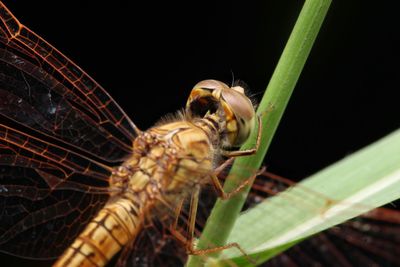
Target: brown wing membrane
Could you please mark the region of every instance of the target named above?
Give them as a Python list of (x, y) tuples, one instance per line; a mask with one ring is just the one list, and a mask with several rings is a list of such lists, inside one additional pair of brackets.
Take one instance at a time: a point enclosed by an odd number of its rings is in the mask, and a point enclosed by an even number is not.
[(31, 258), (38, 258), (43, 259), (57, 257), (73, 241), (75, 237), (104, 204), (108, 198), (108, 178), (111, 174), (111, 169), (72, 152), (42, 141), (0, 124), (0, 250), (15, 255)]
[(138, 131), (136, 127), (117, 104), (102, 87), (70, 60), (40, 37), (19, 22), (0, 1), (0, 114), (32, 129), (51, 136), (109, 162), (121, 161), (131, 153), (131, 144)]

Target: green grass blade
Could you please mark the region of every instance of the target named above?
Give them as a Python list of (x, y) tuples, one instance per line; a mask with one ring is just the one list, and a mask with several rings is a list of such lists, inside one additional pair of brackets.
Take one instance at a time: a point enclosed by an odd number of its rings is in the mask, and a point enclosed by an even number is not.
[[(275, 197), (269, 199), (239, 217), (227, 242), (238, 242), (248, 254), (256, 256), (258, 260), (263, 261), (273, 256), (302, 239), (375, 208), (400, 198), (400, 130), (399, 130), (315, 174), (292, 188)], [(223, 259), (233, 259), (242, 266), (249, 264), (248, 260), (235, 250), (225, 250), (219, 257)], [(327, 199), (334, 200), (328, 202)]]
[[(262, 163), (270, 143), (274, 134), (305, 63), (330, 5), (331, 0), (306, 0), (280, 59), (275, 70), (257, 111), (257, 115), (262, 115), (262, 142), (257, 154), (253, 156), (239, 158), (235, 163), (231, 171), (232, 177), (249, 177), (250, 173), (246, 173), (245, 170), (255, 169), (259, 168)], [(205, 248), (212, 244), (212, 246), (216, 246), (225, 244), (236, 219), (238, 216), (247, 196), (248, 190), (243, 190), (242, 193), (226, 201), (217, 201), (215, 206), (208, 220), (205, 228), (197, 245), (198, 248)], [(190, 257), (187, 266), (191, 267), (196, 266), (204, 266), (203, 257)], [(224, 186), (224, 190), (229, 192), (241, 182), (236, 179), (228, 179)], [(250, 140), (245, 144), (243, 149), (254, 147), (254, 142), (256, 137), (254, 132)]]

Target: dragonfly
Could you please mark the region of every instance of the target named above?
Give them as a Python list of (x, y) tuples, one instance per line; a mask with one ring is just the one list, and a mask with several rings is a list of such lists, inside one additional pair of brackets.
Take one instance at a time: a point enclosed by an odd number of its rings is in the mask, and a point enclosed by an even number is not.
[(231, 247), (241, 248), (236, 244), (200, 250), (193, 249), (193, 236), (197, 206), (197, 200), (202, 183), (212, 182), (222, 197), (227, 198), (233, 193), (225, 193), (215, 173), (219, 172), (215, 167), (218, 158), (249, 155), (255, 152), (256, 148), (248, 150), (226, 150), (239, 146), (245, 142), (254, 126), (256, 118), (253, 104), (246, 96), (242, 87), (238, 86), (229, 87), (224, 83), (214, 80), (206, 80), (196, 84), (189, 97), (186, 112), (177, 115), (175, 120), (162, 122), (147, 131), (140, 131), (104, 89), (70, 60), (40, 37), (19, 22), (2, 3), (0, 9), (1, 23), (1, 104), (0, 114), (5, 118), (0, 127), (0, 162), (2, 166), (1, 197), (2, 204), (1, 225), (1, 249), (6, 252), (28, 257), (49, 258), (59, 256), (53, 266), (104, 266), (121, 250), (133, 243), (154, 210), (158, 210), (157, 217), (164, 217), (175, 211), (178, 219), (185, 199), (191, 198), (191, 210), (188, 218), (189, 232), (187, 237), (172, 228), (171, 233), (185, 245), (190, 254), (201, 254)]
[[(135, 161), (148, 159), (146, 170), (151, 171), (160, 149), (150, 139), (168, 132), (173, 136), (182, 136), (177, 133), (187, 126), (185, 119), (178, 122), (162, 122), (148, 132), (141, 132), (108, 93), (79, 67), (39, 36), (20, 23), (4, 5), (0, 2), (0, 102), (1, 126), (0, 179), (0, 251), (31, 259), (50, 259), (59, 258), (58, 264), (75, 261), (77, 257), (67, 256), (74, 253), (89, 254), (82, 249), (88, 235), (83, 233), (95, 229), (110, 230), (109, 226), (98, 227), (115, 209), (107, 205), (127, 205), (134, 214), (147, 214), (147, 208), (134, 204), (147, 202), (141, 198), (129, 203), (117, 200), (127, 182), (124, 177), (137, 173), (133, 185), (140, 191), (149, 178), (145, 174), (132, 167)], [(122, 244), (113, 243), (113, 254), (122, 249), (121, 260), (116, 264), (123, 265), (142, 266), (147, 265), (160, 266), (167, 261), (156, 261), (153, 255), (141, 255), (147, 248), (168, 251), (167, 255), (173, 255), (171, 266), (183, 264), (186, 254), (181, 241), (188, 241), (178, 233), (165, 232), (164, 226), (159, 229), (157, 223), (175, 225), (174, 217), (169, 214), (173, 208), (183, 206), (182, 199), (191, 196), (182, 194), (178, 179), (176, 184), (170, 187), (168, 196), (160, 199), (165, 205), (152, 205), (160, 218), (145, 219), (134, 216), (138, 220), (131, 225), (152, 221), (151, 227), (141, 227), (148, 232), (147, 240), (151, 245), (142, 244), (146, 237), (139, 236), (135, 242), (117, 239)], [(201, 120), (207, 113), (218, 121), (224, 113), (224, 123), (234, 122), (237, 109), (232, 113), (227, 103), (219, 104), (220, 96), (210, 93), (216, 88), (231, 89), (218, 81), (206, 81), (196, 85), (189, 100), (188, 112), (198, 116), (196, 120), (206, 128), (213, 126)], [(249, 116), (240, 115), (247, 120), (238, 127), (244, 129), (238, 136), (236, 131), (226, 131), (226, 141), (236, 146), (242, 143), (253, 123)], [(186, 164), (178, 177), (186, 177), (194, 173), (199, 177), (207, 175), (214, 169), (215, 161), (206, 157), (202, 167), (195, 171)], [(151, 157), (132, 158), (133, 153), (142, 151), (142, 146), (152, 147)], [(192, 227), (194, 232), (193, 215), (189, 212), (186, 217), (182, 215), (174, 216)], [(141, 229), (124, 225), (128, 232), (132, 232), (132, 241)], [(253, 112), (246, 98), (240, 98), (249, 109), (243, 109), (252, 116)], [(181, 186), (194, 188), (203, 182), (194, 181)], [(104, 265), (113, 255), (98, 256)], [(258, 187), (262, 193), (269, 192), (268, 186), (264, 184)], [(206, 210), (209, 203), (202, 201), (198, 204)], [(179, 157), (191, 161), (194, 157)], [(144, 133), (148, 134), (141, 139), (137, 137)], [(258, 193), (252, 200), (256, 199), (262, 194)], [(88, 259), (81, 256), (83, 263)], [(163, 206), (169, 212), (161, 211)], [(122, 248), (124, 241), (128, 245)], [(381, 214), (372, 217), (380, 218)]]

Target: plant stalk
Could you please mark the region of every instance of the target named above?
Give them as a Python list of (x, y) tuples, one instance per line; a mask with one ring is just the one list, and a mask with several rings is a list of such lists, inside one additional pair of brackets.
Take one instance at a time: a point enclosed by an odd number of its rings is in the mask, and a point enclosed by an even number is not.
[[(262, 134), (260, 147), (255, 155), (238, 158), (235, 162), (227, 179), (224, 185), (224, 190), (229, 193), (235, 188), (245, 179), (253, 174), (250, 170), (257, 170), (261, 165), (286, 107), (319, 31), (326, 14), (330, 6), (331, 0), (306, 0), (291, 34), (258, 108), (257, 115), (261, 117)], [(197, 245), (198, 249), (224, 245), (245, 202), (250, 186), (238, 194), (227, 200), (218, 200), (213, 209)], [(191, 256), (187, 264), (188, 267), (203, 266), (205, 257), (197, 256)], [(254, 147), (257, 131), (253, 131), (250, 139), (241, 149), (246, 149)], [(217, 257), (218, 253), (214, 253), (206, 256)]]

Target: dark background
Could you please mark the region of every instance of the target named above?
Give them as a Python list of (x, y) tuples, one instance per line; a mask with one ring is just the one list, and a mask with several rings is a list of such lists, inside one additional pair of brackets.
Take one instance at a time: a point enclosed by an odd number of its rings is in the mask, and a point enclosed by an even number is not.
[[(168, 0), (163, 3), (126, 1), (32, 1), (12, 0), (4, 2), (22, 22), (66, 54), (100, 83), (126, 111), (141, 129), (149, 127), (164, 115), (182, 108), (193, 85), (201, 80), (212, 78), (231, 83), (233, 72), (235, 78), (246, 82), (256, 99), (260, 100), (302, 6), (303, 1), (276, 0), (258, 1), (243, 1), (239, 3), (209, 3), (202, 1), (172, 4)], [(333, 2), (274, 139), (265, 163), (272, 172), (291, 178), (301, 178), (311, 174), (397, 129), (400, 125), (398, 46), (394, 39), (399, 36), (398, 9), (391, 4), (395, 1), (352, 1)]]

